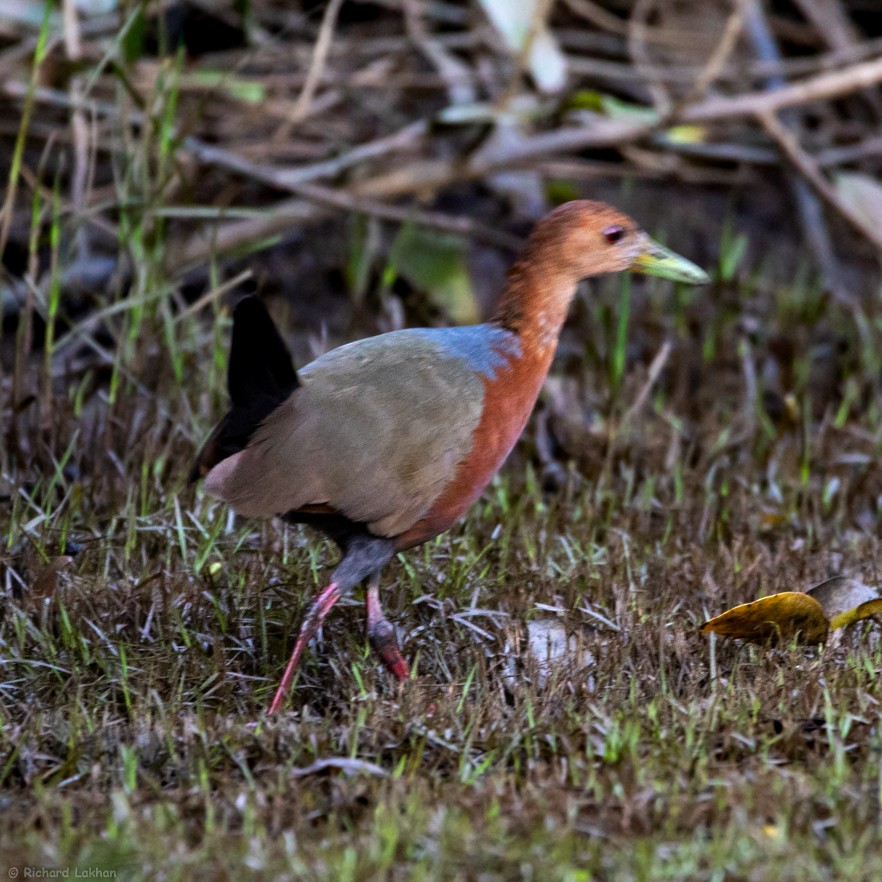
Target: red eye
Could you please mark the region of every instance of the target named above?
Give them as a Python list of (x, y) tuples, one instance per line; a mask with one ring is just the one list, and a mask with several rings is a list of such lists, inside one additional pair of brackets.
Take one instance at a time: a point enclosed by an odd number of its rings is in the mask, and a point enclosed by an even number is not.
[(613, 225), (603, 229), (603, 235), (608, 243), (613, 244), (617, 243), (625, 237), (626, 231), (621, 225)]

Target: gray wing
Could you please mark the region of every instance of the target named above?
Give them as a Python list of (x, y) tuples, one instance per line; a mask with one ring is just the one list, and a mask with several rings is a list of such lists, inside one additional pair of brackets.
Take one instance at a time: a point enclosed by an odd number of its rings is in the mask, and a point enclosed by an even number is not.
[(264, 421), (244, 450), (216, 466), (207, 477), (207, 489), (244, 515), (271, 516), (313, 505), (327, 505), (354, 521), (363, 522), (377, 535), (395, 536), (421, 518), (453, 477), (457, 466), (468, 454), (483, 409), (484, 381), (464, 359), (445, 350), (442, 342), (407, 330), (355, 342), (324, 355), (298, 372), (302, 385)]

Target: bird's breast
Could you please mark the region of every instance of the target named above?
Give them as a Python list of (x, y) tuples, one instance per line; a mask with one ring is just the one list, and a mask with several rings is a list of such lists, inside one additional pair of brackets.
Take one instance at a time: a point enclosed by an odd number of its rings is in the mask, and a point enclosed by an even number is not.
[(480, 419), (473, 435), (469, 453), (459, 464), (450, 482), (423, 518), (396, 539), (397, 551), (419, 544), (451, 527), (478, 498), (504, 462), (524, 430), (548, 370), (552, 355), (525, 353), (518, 358), (511, 360), (491, 377), (485, 377), (483, 407)]

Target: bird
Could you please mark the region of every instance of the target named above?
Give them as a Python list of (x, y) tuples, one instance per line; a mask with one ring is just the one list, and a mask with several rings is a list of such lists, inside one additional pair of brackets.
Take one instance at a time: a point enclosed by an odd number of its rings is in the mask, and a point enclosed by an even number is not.
[(261, 300), (249, 295), (235, 305), (227, 381), (231, 407), (199, 450), (191, 477), (204, 479), (205, 492), (227, 503), (238, 515), (281, 519), (317, 529), (338, 546), (342, 555), (326, 586), (313, 597), (267, 715), (281, 711), (305, 649), (334, 605), (366, 579), (367, 638), (373, 650), (396, 681), (406, 681), (411, 673), (379, 598), (380, 572), (393, 556), (434, 538), (454, 525), (479, 496), (506, 459), (524, 429), (550, 367), (577, 283), (586, 278), (622, 270), (650, 274), (682, 283), (703, 284), (710, 280), (702, 269), (652, 240), (630, 217), (599, 201), (576, 200), (559, 205), (537, 222), (509, 273), (493, 319), (473, 326), (400, 329), (344, 344), (296, 370), (288, 349)]

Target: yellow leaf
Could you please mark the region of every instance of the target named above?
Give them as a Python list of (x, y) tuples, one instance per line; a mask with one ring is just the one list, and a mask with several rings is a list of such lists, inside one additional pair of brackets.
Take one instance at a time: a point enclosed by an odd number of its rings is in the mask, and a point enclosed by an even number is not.
[(864, 602), (850, 610), (841, 613), (832, 619), (830, 625), (831, 629), (836, 629), (849, 626), (859, 621), (873, 616), (882, 614), (882, 598), (878, 598)]
[(679, 125), (672, 127), (665, 132), (665, 137), (670, 143), (679, 144), (692, 144), (705, 142), (707, 138), (707, 130), (705, 126), (691, 125)]
[(820, 604), (813, 598), (801, 592), (783, 592), (732, 608), (702, 625), (700, 631), (704, 633), (712, 632), (729, 637), (735, 637), (760, 643), (773, 641), (786, 643), (795, 638), (807, 643), (823, 643), (826, 639), (829, 627), (829, 622)]

